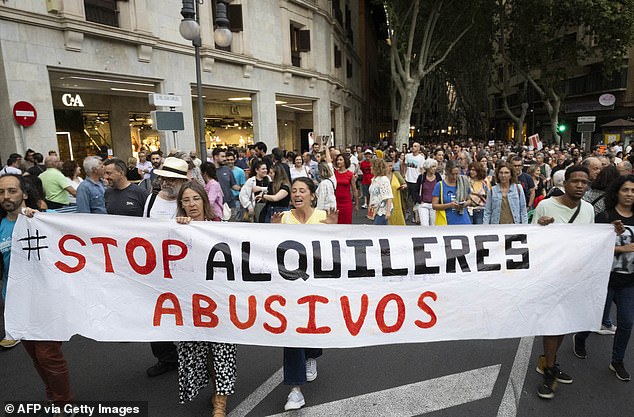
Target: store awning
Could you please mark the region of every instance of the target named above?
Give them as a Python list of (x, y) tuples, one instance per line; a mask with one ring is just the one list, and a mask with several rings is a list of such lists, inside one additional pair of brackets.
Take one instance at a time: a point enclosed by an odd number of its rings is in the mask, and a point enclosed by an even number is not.
[(606, 127), (610, 128), (610, 127), (614, 128), (623, 127), (634, 127), (634, 122), (623, 119), (617, 119), (615, 120), (605, 124), (601, 125), (602, 128)]

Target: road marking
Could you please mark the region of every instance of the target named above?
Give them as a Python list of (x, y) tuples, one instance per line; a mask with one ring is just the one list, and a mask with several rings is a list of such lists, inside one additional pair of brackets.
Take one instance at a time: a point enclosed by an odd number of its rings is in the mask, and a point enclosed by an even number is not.
[(283, 381), (283, 368), (280, 368), (234, 409), (228, 414), (228, 417), (244, 417), (249, 413), (273, 390)]
[(531, 356), (534, 337), (525, 337), (520, 339), (519, 345), (516, 354), (500, 407), (499, 406), (497, 417), (516, 417), (525, 379)]
[(278, 414), (268, 417), (284, 417), (288, 416), (307, 417), (345, 416), (350, 417), (362, 416), (385, 417), (410, 417), (444, 409), (485, 398), (490, 397), (501, 367), (500, 364), (437, 378), (331, 402), (304, 408), (297, 411), (292, 411)]

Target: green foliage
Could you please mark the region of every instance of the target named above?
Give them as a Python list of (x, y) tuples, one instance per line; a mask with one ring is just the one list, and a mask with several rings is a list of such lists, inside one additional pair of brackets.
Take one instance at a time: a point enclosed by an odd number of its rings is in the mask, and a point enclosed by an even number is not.
[(604, 74), (608, 76), (621, 67), (628, 48), (631, 45), (634, 25), (634, 0), (498, 0), (498, 9), (499, 35), (507, 56), (520, 70), (529, 71), (537, 69), (541, 71), (542, 84), (553, 86), (565, 75), (565, 70), (587, 59), (603, 59)]

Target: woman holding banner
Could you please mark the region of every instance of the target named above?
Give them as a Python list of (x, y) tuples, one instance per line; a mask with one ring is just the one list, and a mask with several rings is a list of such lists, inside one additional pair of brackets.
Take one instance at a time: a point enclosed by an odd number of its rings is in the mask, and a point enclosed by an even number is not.
[(513, 167), (508, 163), (499, 163), (496, 169), (495, 174), (496, 185), (491, 188), (487, 194), (486, 203), (484, 211), (483, 224), (528, 224), (526, 201), (522, 187), (517, 182)]
[[(621, 235), (617, 236), (611, 273), (608, 284), (606, 307), (615, 302), (617, 309), (617, 326), (613, 341), (612, 358), (609, 369), (613, 371), (618, 379), (622, 381), (630, 381), (631, 378), (623, 363), (634, 323), (634, 234), (632, 230), (634, 226), (634, 175), (628, 175), (617, 178), (606, 192), (605, 197), (606, 210), (595, 217), (595, 223), (609, 223), (622, 222), (626, 229)], [(587, 358), (586, 340), (591, 332), (581, 332), (573, 335), (573, 351), (578, 358), (583, 359)]]
[[(271, 223), (294, 224), (338, 224), (338, 210), (332, 210), (326, 211), (314, 208), (316, 200), (316, 188), (313, 181), (306, 177), (299, 177), (293, 181), (291, 189), (291, 203), (294, 208), (289, 211), (274, 214), (271, 219)], [(284, 347), (284, 384), (293, 386), (284, 408), (288, 411), (298, 409), (306, 404), (300, 386), (315, 380), (317, 376), (317, 365), (316, 358), (322, 355), (322, 348), (304, 348)]]
[[(204, 342), (179, 342), (177, 347), (178, 357), (179, 402), (183, 403), (194, 399), (200, 390), (209, 383), (210, 375), (207, 367), (208, 359), (213, 368), (213, 372), (215, 391), (212, 397), (213, 417), (225, 417), (227, 397), (235, 392), (237, 348), (235, 344)], [(181, 187), (177, 201), (177, 214), (176, 221), (181, 224), (188, 224), (192, 221), (211, 221), (217, 216), (212, 210), (205, 189), (195, 181), (189, 181)]]

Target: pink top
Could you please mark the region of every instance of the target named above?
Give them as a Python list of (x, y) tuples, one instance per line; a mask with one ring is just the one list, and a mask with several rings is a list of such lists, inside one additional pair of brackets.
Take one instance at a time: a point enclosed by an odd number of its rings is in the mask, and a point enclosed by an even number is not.
[(222, 218), (223, 210), (223, 193), (219, 182), (211, 178), (205, 185), (205, 190), (208, 196), (212, 210), (217, 217)]

